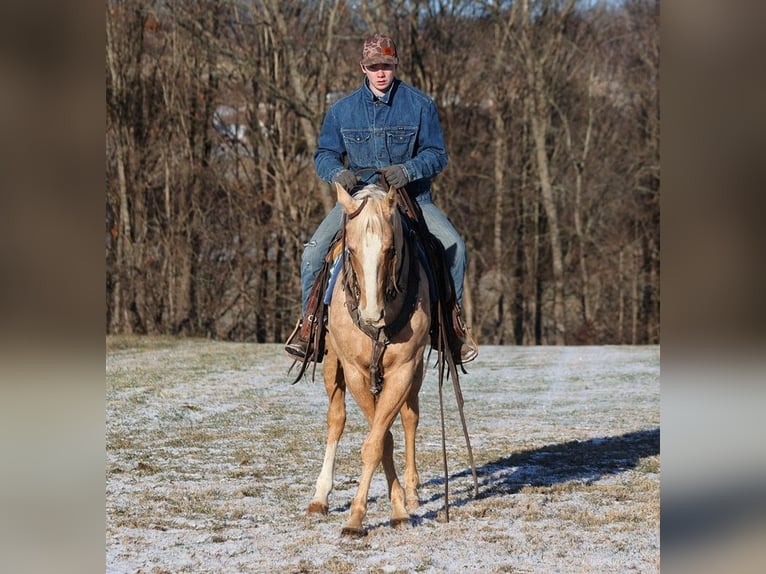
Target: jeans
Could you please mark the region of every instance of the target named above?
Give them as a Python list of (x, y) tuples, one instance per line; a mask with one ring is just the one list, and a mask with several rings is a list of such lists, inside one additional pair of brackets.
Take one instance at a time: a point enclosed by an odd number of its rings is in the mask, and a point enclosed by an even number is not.
[[(447, 265), (452, 277), (457, 302), (462, 308), (463, 281), (467, 262), (464, 242), (447, 217), (433, 204), (430, 192), (426, 192), (415, 197), (422, 211), (425, 222), (429, 230), (444, 246)], [(301, 263), (302, 314), (305, 315), (310, 292), (316, 277), (321, 269), (332, 239), (342, 226), (343, 210), (337, 203), (320, 224), (310, 240), (304, 246)]]

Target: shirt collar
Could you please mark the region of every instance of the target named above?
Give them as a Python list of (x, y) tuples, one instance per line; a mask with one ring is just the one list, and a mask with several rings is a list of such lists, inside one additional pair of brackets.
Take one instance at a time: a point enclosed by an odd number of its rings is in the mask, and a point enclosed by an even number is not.
[(397, 85), (399, 80), (395, 77), (391, 85), (387, 91), (380, 97), (375, 94), (370, 88), (368, 79), (365, 76), (364, 81), (364, 85), (368, 94), (369, 98), (374, 102), (379, 101), (387, 105), (389, 104)]

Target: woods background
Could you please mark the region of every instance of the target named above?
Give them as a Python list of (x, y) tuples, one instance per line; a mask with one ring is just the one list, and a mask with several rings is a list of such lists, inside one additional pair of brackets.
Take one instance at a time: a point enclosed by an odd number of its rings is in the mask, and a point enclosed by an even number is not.
[(285, 340), (300, 312), (299, 263), (303, 245), (335, 200), (330, 187), (315, 176), (312, 158), (324, 112), (335, 99), (361, 85), (359, 61), (362, 39), (373, 32), (391, 33), (399, 46), (399, 77), (431, 95), (437, 103), (451, 161), (434, 182), (434, 198), (465, 239), (470, 260), (464, 293), (467, 317), (480, 344), (659, 344), (659, 1), (599, 2), (576, 0), (342, 2), (338, 0), (106, 0), (106, 328), (108, 333), (180, 334), (241, 341), (276, 342)]

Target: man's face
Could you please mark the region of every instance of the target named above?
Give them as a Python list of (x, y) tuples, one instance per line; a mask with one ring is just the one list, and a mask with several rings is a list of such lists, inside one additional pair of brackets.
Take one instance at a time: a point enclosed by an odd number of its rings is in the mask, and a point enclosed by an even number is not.
[(396, 68), (394, 64), (384, 64), (373, 64), (365, 66), (361, 66), (363, 71), (368, 78), (370, 86), (376, 91), (382, 94), (384, 92), (388, 89), (393, 81)]

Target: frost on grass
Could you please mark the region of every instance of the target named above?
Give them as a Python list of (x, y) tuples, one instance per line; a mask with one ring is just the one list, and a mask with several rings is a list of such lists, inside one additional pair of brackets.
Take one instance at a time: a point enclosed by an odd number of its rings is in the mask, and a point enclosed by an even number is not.
[[(471, 475), (450, 384), (445, 385), (450, 521), (444, 522), (444, 488), (436, 372), (428, 371), (422, 392), (418, 450), (421, 507), (412, 515), (412, 525), (401, 532), (388, 527), (389, 506), (382, 472), (376, 474), (371, 487), (365, 538), (347, 541), (339, 535), (353, 497), (360, 468), (359, 451), (367, 426), (355, 405), (349, 404), (347, 426), (338, 450), (336, 480), (327, 517), (305, 514), (324, 453), (326, 400), (321, 379), (289, 385), (288, 362), (278, 345), (239, 344), (168, 338), (108, 338), (106, 368), (106, 571), (111, 573), (188, 572), (440, 572), (458, 570), (485, 572), (659, 572), (659, 347), (485, 347), (461, 380), (480, 489), (473, 499)], [(397, 421), (394, 430), (397, 470), (403, 472), (401, 427)]]

